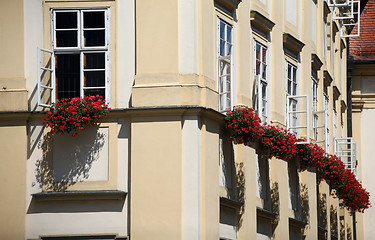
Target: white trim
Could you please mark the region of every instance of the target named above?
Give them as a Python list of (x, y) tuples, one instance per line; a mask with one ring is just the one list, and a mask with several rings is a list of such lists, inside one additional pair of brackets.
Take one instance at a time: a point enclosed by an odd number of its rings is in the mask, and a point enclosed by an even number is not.
[[(79, 93), (81, 98), (83, 98), (85, 93), (84, 89), (105, 89), (105, 99), (107, 104), (110, 105), (111, 96), (110, 85), (110, 78), (111, 74), (110, 67), (110, 8), (104, 7), (100, 8), (74, 8), (76, 9), (66, 8), (65, 9), (59, 8), (51, 9), (51, 19), (52, 23), (51, 26), (52, 44), (54, 52), (60, 54), (80, 54), (80, 86)], [(57, 47), (56, 34), (57, 29), (56, 28), (56, 13), (60, 12), (77, 12), (77, 47)], [(85, 12), (104, 12), (104, 28), (100, 28), (105, 30), (104, 46), (87, 47), (83, 46), (84, 44), (84, 38), (83, 38), (85, 29), (83, 28), (84, 21), (83, 17)], [(103, 69), (105, 73), (104, 86), (88, 87), (84, 86), (84, 73), (87, 71), (93, 71), (93, 69), (87, 70), (84, 69), (84, 53), (104, 53), (105, 68)], [(89, 28), (92, 29), (98, 29), (98, 28)], [(56, 96), (53, 98), (56, 99)]]
[(182, 207), (181, 218), (182, 231), (181, 238), (184, 240), (197, 239), (197, 240), (201, 239), (201, 180), (201, 141), (199, 123), (199, 116), (183, 116), (182, 141), (182, 198), (181, 209)]
[(179, 52), (179, 67), (180, 73), (184, 74), (189, 73), (198, 73), (198, 16), (198, 6), (197, 0), (178, 0), (178, 24), (179, 32), (178, 30)]
[[(218, 98), (219, 102), (218, 107), (219, 112), (223, 113), (231, 110), (234, 103), (233, 94), (234, 88), (233, 84), (234, 70), (233, 53), (235, 50), (233, 46), (233, 42), (235, 41), (233, 31), (234, 33), (234, 26), (230, 24), (221, 18), (217, 16), (217, 76)], [(224, 56), (221, 56), (220, 50), (220, 25), (222, 22), (224, 25)], [(225, 65), (230, 64), (230, 74), (220, 74), (220, 63), (224, 64), (223, 65), (223, 70), (225, 69)], [(231, 30), (231, 40), (232, 41), (228, 42), (227, 35), (228, 28), (232, 29)], [(230, 86), (227, 90), (226, 78), (228, 75), (230, 78)], [(230, 46), (230, 54), (226, 55), (228, 50), (227, 47)], [(229, 103), (227, 102), (229, 94)], [(221, 90), (220, 84), (222, 84), (222, 88)], [(225, 79), (225, 82), (221, 81)]]

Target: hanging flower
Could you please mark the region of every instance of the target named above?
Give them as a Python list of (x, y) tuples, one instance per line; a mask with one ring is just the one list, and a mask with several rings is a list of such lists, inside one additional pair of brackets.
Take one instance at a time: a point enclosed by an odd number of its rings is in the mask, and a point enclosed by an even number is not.
[[(349, 210), (362, 212), (371, 206), (369, 199), (370, 195), (362, 186), (355, 176), (350, 170), (346, 169), (344, 163), (337, 156), (326, 153), (323, 149), (316, 144), (312, 143), (306, 144), (296, 144), (305, 140), (299, 139), (292, 133), (276, 126), (262, 125), (260, 120), (254, 110), (245, 106), (236, 106), (232, 111), (227, 113), (226, 119), (227, 123), (227, 128), (231, 129), (232, 133), (230, 137), (236, 144), (251, 142), (258, 142), (262, 150), (267, 150), (268, 157), (276, 157), (287, 161), (296, 158), (300, 161), (300, 170), (305, 170), (312, 167), (316, 169), (321, 179), (326, 181), (332, 188), (336, 190), (336, 196), (340, 199), (342, 199), (344, 204)], [(262, 135), (268, 137), (262, 138)]]
[(66, 98), (62, 99), (51, 106), (51, 110), (47, 112), (47, 115), (42, 122), (52, 129), (49, 132), (58, 134), (58, 135), (66, 133), (71, 134), (72, 132), (72, 136), (76, 136), (78, 131), (82, 131), (88, 126), (94, 126), (98, 123), (101, 118), (106, 116), (110, 109), (101, 96), (97, 95), (98, 96), (87, 96), (83, 99), (78, 97), (70, 99)]

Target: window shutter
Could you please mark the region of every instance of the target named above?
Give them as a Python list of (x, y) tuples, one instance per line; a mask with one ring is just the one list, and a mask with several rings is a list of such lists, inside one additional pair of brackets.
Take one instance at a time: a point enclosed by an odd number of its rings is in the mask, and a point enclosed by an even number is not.
[(55, 76), (54, 78), (55, 64), (54, 52), (46, 49), (38, 48), (38, 102), (38, 106), (45, 107), (50, 107), (55, 101)]

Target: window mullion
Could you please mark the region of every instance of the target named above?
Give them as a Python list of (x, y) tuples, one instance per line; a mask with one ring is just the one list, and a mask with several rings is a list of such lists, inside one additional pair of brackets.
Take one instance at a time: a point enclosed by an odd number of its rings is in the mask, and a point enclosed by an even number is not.
[(80, 97), (83, 98), (84, 96), (84, 54), (81, 50), (80, 55)]

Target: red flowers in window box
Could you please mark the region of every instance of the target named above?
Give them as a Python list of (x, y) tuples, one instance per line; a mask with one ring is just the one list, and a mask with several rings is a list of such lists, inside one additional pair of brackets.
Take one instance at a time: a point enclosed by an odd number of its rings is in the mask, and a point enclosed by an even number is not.
[(254, 110), (245, 106), (236, 106), (233, 111), (227, 113), (226, 119), (227, 123), (227, 128), (231, 129), (232, 133), (230, 137), (236, 144), (242, 143), (249, 146), (248, 142), (259, 143), (251, 146), (258, 146), (271, 157), (274, 157), (288, 161), (293, 158), (297, 158), (300, 163), (300, 170), (305, 170), (312, 167), (316, 168), (317, 172), (322, 180), (324, 179), (332, 188), (336, 190), (336, 196), (342, 200), (344, 204), (349, 210), (362, 212), (371, 206), (369, 199), (370, 194), (365, 190), (352, 172), (344, 167), (344, 163), (337, 156), (326, 153), (322, 148), (317, 145), (312, 143), (308, 144), (295, 144), (305, 139), (299, 139), (292, 133), (284, 129), (274, 126), (266, 125), (262, 125), (260, 120)]
[(59, 135), (65, 133), (72, 134), (72, 136), (76, 136), (78, 131), (82, 131), (88, 126), (94, 126), (98, 123), (101, 118), (106, 116), (110, 109), (101, 96), (97, 95), (98, 96), (87, 96), (83, 99), (78, 97), (70, 99), (65, 98), (59, 101), (52, 105), (51, 110), (47, 112), (47, 115), (42, 122), (51, 128), (50, 133), (55, 133)]

